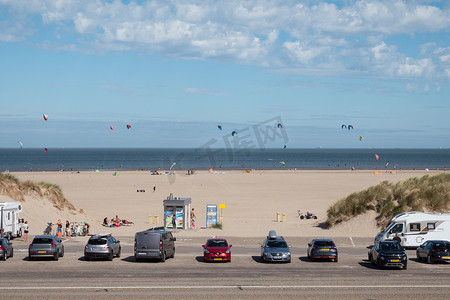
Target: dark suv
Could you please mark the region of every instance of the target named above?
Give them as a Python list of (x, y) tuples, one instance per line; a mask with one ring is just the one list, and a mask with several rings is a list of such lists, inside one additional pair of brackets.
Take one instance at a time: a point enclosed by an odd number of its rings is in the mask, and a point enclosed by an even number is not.
[(450, 261), (450, 242), (441, 240), (431, 240), (424, 243), (418, 247), (416, 251), (416, 255), (418, 260), (426, 259), (429, 264), (430, 264), (436, 261)]
[(377, 265), (379, 267), (402, 267), (403, 269), (407, 269), (407, 256), (403, 247), (396, 241), (380, 241), (375, 244), (370, 250), (368, 254), (368, 259), (373, 265)]

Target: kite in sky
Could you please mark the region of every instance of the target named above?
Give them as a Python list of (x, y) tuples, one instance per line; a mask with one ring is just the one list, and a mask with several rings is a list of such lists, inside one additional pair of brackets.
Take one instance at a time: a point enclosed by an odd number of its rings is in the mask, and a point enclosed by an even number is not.
[(112, 130), (114, 130), (114, 126), (111, 125), (110, 128)]
[(48, 115), (44, 114), (43, 113), (43, 117), (46, 122), (48, 119)]
[(375, 156), (376, 161), (380, 160), (379, 159), (379, 157), (376, 153)]
[(219, 130), (222, 130), (222, 126), (220, 125), (217, 126)]
[(361, 142), (363, 138), (364, 140), (364, 138), (365, 137), (361, 136), (360, 135), (359, 139)]
[(131, 127), (131, 125), (126, 125), (127, 129), (130, 129)]
[(280, 123), (278, 123), (277, 126), (279, 128), (283, 128), (283, 125)]
[(235, 131), (234, 131), (232, 132), (232, 136), (234, 136), (238, 133)]

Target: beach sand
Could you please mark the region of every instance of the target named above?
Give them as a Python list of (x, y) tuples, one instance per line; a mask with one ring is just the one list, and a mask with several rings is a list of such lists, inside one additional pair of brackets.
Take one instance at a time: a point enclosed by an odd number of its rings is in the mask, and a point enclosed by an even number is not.
[[(324, 229), (319, 225), (326, 220), (326, 211), (331, 204), (348, 195), (384, 181), (395, 182), (409, 178), (436, 174), (441, 171), (403, 170), (394, 174), (383, 172), (377, 174), (369, 170), (295, 171), (255, 170), (248, 173), (237, 171), (227, 171), (216, 173), (205, 171), (198, 171), (193, 175), (186, 175), (186, 171), (178, 171), (173, 175), (152, 175), (147, 171), (118, 171), (118, 176), (113, 176), (114, 171), (105, 171), (97, 173), (91, 171), (79, 172), (17, 172), (12, 174), (20, 180), (43, 181), (59, 185), (66, 197), (78, 210), (82, 209), (84, 213), (56, 210), (51, 203), (29, 196), (23, 204), (23, 212), (22, 217), (29, 221), (31, 236), (42, 233), (48, 222), (56, 223), (57, 219), (81, 222), (86, 221), (91, 225), (91, 233), (110, 232), (118, 236), (134, 236), (135, 232), (162, 225), (163, 213), (163, 201), (172, 192), (174, 197), (190, 198), (197, 217), (197, 230), (178, 230), (175, 236), (184, 237), (237, 236), (243, 237), (264, 236), (273, 228), (280, 235), (291, 237), (373, 237), (379, 230), (375, 224), (375, 213), (371, 212), (329, 229)], [(206, 204), (226, 204), (223, 214), (223, 230), (206, 228)], [(135, 225), (116, 228), (108, 228), (101, 226), (104, 217), (113, 218), (116, 214), (122, 219), (133, 221)], [(318, 216), (318, 220), (300, 220), (297, 211), (299, 210), (312, 212)], [(159, 216), (159, 224), (149, 224), (149, 216)], [(278, 213), (285, 214), (287, 222), (276, 222)], [(2, 196), (4, 202), (7, 197)], [(152, 192), (155, 185), (156, 191)]]

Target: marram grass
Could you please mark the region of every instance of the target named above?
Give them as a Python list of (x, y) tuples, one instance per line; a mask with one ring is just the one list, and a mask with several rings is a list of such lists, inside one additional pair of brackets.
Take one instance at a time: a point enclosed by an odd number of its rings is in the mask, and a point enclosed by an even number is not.
[(438, 175), (432, 176), (426, 175), (420, 178), (414, 177), (394, 184), (384, 181), (379, 184), (357, 193), (353, 193), (331, 205), (327, 211), (327, 219), (326, 223), (330, 227), (334, 225), (348, 220), (367, 211), (372, 210), (377, 212), (377, 225), (384, 228), (394, 216), (400, 213), (408, 211), (417, 211), (440, 212), (448, 211), (450, 207), (450, 174), (443, 173)]

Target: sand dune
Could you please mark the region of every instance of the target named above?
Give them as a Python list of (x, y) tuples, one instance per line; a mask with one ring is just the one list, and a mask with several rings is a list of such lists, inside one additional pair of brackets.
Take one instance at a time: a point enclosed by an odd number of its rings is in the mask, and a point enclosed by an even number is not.
[[(44, 181), (60, 185), (66, 197), (78, 210), (83, 209), (84, 213), (65, 211), (61, 212), (39, 199), (28, 197), (23, 205), (24, 212), (23, 217), (29, 221), (31, 235), (42, 233), (47, 222), (55, 222), (59, 219), (73, 221), (87, 221), (91, 226), (91, 232), (101, 232), (110, 231), (121, 236), (133, 235), (137, 231), (162, 224), (163, 210), (163, 200), (171, 193), (177, 197), (190, 197), (197, 214), (197, 230), (188, 230), (176, 232), (177, 236), (265, 236), (269, 230), (274, 229), (283, 236), (334, 237), (340, 236), (373, 237), (378, 230), (375, 225), (374, 214), (370, 213), (330, 229), (322, 229), (319, 225), (326, 220), (326, 211), (330, 204), (353, 192), (361, 190), (385, 180), (395, 182), (414, 176), (419, 177), (433, 172), (417, 171), (400, 171), (395, 174), (384, 173), (375, 175), (373, 171), (253, 171), (249, 173), (234, 171), (212, 174), (203, 170), (189, 176), (181, 170), (174, 175), (153, 175), (145, 171), (120, 171), (117, 176), (113, 176), (113, 171), (99, 172), (20, 172), (12, 174), (21, 180)], [(206, 204), (225, 204), (223, 230), (203, 229), (206, 221)], [(100, 225), (104, 217), (112, 218), (117, 214), (121, 218), (133, 221), (135, 225), (130, 227), (106, 228)], [(297, 209), (314, 212), (319, 216), (318, 220), (299, 220)], [(149, 224), (149, 216), (159, 216), (160, 224)], [(277, 212), (286, 215), (286, 222), (276, 222)], [(152, 191), (156, 185), (156, 192)]]

